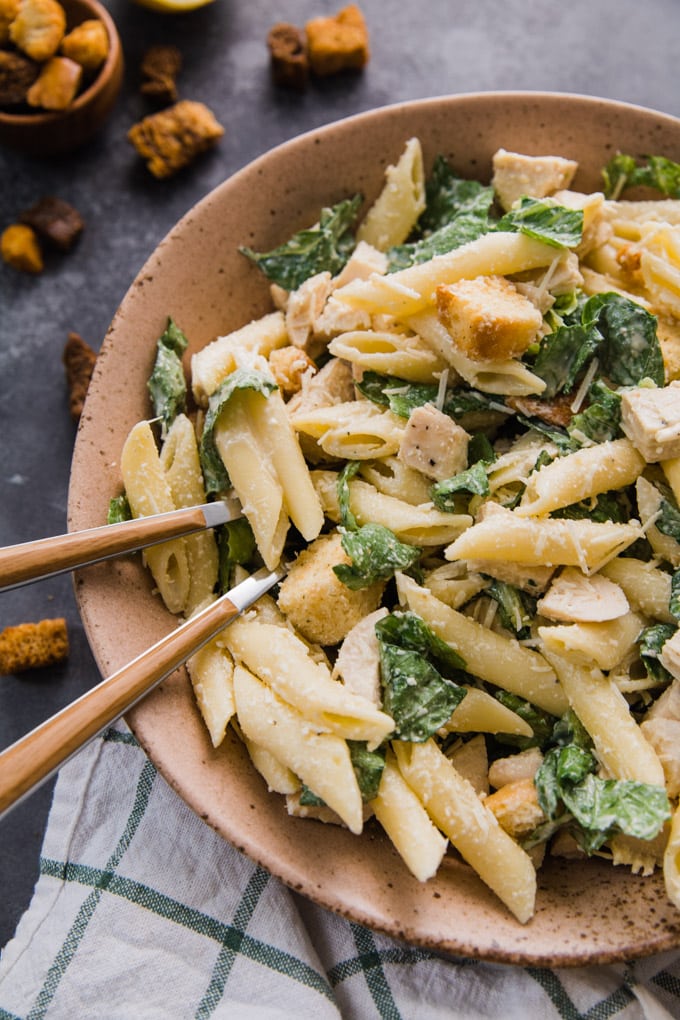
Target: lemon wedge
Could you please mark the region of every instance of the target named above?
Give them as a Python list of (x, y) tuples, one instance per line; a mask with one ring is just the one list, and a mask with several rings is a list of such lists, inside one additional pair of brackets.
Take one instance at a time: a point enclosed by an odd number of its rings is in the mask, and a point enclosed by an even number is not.
[(215, 1), (213, 0), (135, 0), (138, 4), (152, 11), (163, 13), (182, 13), (192, 11)]

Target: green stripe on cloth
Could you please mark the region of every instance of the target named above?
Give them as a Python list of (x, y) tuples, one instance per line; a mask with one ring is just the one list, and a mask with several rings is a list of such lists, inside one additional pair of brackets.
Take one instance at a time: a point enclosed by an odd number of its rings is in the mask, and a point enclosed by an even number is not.
[(103, 740), (107, 742), (124, 744), (135, 747), (139, 747), (140, 746), (136, 738), (132, 732), (123, 730), (109, 729), (103, 733)]
[(666, 971), (662, 970), (654, 976), (651, 980), (662, 989), (675, 997), (680, 999), (680, 980)]
[(21, 1018), (7, 1011), (0, 1007), (0, 1020), (21, 1020)]
[(626, 985), (622, 985), (606, 998), (602, 1000), (583, 1013), (579, 1011), (569, 996), (556, 973), (546, 969), (526, 967), (526, 971), (540, 986), (548, 996), (557, 1010), (562, 1020), (608, 1020), (619, 1012), (634, 999), (634, 995)]
[(213, 939), (229, 949), (288, 977), (320, 993), (333, 1002), (333, 994), (328, 984), (316, 970), (286, 952), (252, 937), (245, 932), (192, 908), (145, 885), (117, 874), (111, 870), (106, 872), (87, 866), (42, 859), (41, 864), (41, 874), (48, 875), (84, 885), (106, 890), (109, 894), (118, 896), (133, 904), (144, 907), (160, 917), (174, 922), (194, 932)]
[(395, 1003), (383, 969), (381, 956), (377, 949), (373, 934), (370, 930), (363, 928), (356, 924), (350, 924), (350, 928), (359, 953), (358, 959), (372, 998), (382, 1020), (401, 1020), (401, 1014)]
[[(93, 890), (83, 903), (60, 950), (48, 972), (42, 988), (32, 1009), (28, 1015), (27, 1020), (42, 1020), (56, 992), (60, 982), (75, 954), (104, 891), (109, 883), (109, 876), (113, 874), (112, 870), (120, 861), (128, 847), (144, 815), (157, 773), (151, 762), (147, 761), (142, 769), (137, 785), (134, 803), (123, 832), (101, 875), (101, 881), (97, 883), (88, 883), (94, 886)], [(60, 873), (56, 876), (65, 879), (68, 864), (59, 865)]]

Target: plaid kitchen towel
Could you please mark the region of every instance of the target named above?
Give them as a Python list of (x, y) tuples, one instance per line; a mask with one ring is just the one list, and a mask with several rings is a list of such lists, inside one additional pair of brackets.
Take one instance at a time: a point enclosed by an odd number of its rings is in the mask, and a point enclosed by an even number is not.
[(465, 959), (450, 961), (396, 942), (329, 913), (297, 895), (223, 841), (184, 804), (159, 775), (122, 724), (89, 745), (60, 772), (46, 833), (37, 885), (31, 905), (0, 959), (0, 1020), (169, 1020), (189, 1018), (289, 1020), (476, 1018), (594, 1020), (663, 1020), (680, 1016), (680, 951), (626, 965), (559, 971), (488, 964)]

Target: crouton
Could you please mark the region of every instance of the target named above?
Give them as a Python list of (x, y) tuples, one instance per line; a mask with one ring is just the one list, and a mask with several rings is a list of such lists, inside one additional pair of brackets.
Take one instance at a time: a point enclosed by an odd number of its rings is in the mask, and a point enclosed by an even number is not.
[(305, 352), (294, 346), (282, 347), (271, 352), (268, 359), (269, 366), (285, 400), (301, 390), (302, 380), (306, 372), (310, 371), (314, 373), (317, 369), (315, 363)]
[(199, 102), (183, 100), (168, 108), (144, 118), (129, 130), (128, 139), (146, 163), (148, 169), (157, 179), (167, 178), (188, 165), (199, 155), (213, 146), (224, 133), (224, 129), (217, 121), (208, 107)]
[(54, 56), (44, 63), (37, 79), (29, 89), (26, 96), (28, 104), (33, 107), (38, 107), (49, 110), (63, 110), (70, 106), (78, 91), (82, 79), (83, 69), (78, 63), (66, 57)]
[(171, 44), (157, 44), (150, 47), (145, 53), (141, 62), (140, 69), (143, 80), (140, 86), (140, 92), (163, 104), (175, 102), (178, 94), (176, 80), (182, 65), (182, 56), (179, 48)]
[(55, 0), (21, 0), (18, 13), (9, 26), (9, 35), (12, 42), (31, 59), (41, 62), (46, 61), (57, 53), (66, 30), (66, 17), (63, 7)]
[(0, 237), (0, 253), (3, 260), (17, 270), (36, 274), (42, 272), (44, 266), (42, 253), (37, 236), (32, 228), (24, 224), (11, 224), (4, 231)]
[(408, 420), (399, 448), (398, 457), (407, 466), (422, 473), (431, 479), (440, 480), (452, 477), (467, 467), (468, 433), (447, 416), (432, 405), (427, 404), (413, 410)]
[(280, 587), (278, 602), (279, 607), (306, 640), (325, 646), (337, 645), (361, 619), (378, 608), (384, 588), (384, 581), (377, 582), (364, 589), (352, 591), (339, 580), (332, 569), (334, 565), (351, 562), (342, 548), (340, 534), (319, 537), (298, 557)]
[(314, 18), (306, 23), (305, 27), (307, 38), (310, 65), (313, 73), (320, 76), (330, 75), (346, 70), (360, 70), (365, 66), (370, 57), (367, 27), (362, 12), (356, 4), (350, 4), (339, 11), (335, 16)]
[(40, 69), (37, 63), (19, 53), (0, 51), (0, 107), (16, 106), (25, 102), (28, 90), (38, 77)]
[(537, 792), (533, 779), (529, 778), (515, 781), (505, 785), (484, 800), (484, 804), (495, 816), (503, 829), (514, 838), (528, 835), (546, 818), (538, 802)]
[(500, 276), (481, 276), (471, 280), (463, 280), (451, 285), (440, 284), (436, 291), (438, 317), (452, 337), (457, 347), (468, 357), (476, 361), (498, 361), (522, 354), (535, 338), (542, 324), (542, 315), (527, 298), (520, 294), (511, 282)]
[(0, 45), (9, 41), (9, 28), (19, 12), (20, 0), (0, 0)]
[(81, 415), (85, 399), (97, 356), (94, 350), (76, 332), (70, 332), (62, 356), (69, 393), (69, 407), (72, 418), (77, 421)]
[(26, 670), (45, 667), (57, 664), (65, 660), (69, 653), (69, 646), (66, 622), (62, 617), (21, 624), (5, 628), (0, 634), (0, 675), (16, 673)]
[(534, 157), (499, 149), (493, 157), (493, 171), (492, 186), (503, 209), (508, 210), (519, 199), (524, 196), (539, 198), (547, 197), (556, 191), (569, 188), (579, 165), (574, 161), (555, 156)]
[(107, 31), (103, 22), (95, 18), (85, 20), (64, 36), (61, 45), (61, 53), (81, 66), (84, 71), (91, 73), (99, 69), (108, 56), (110, 43)]
[(305, 33), (294, 25), (287, 23), (276, 23), (270, 30), (267, 37), (267, 44), (269, 49), (272, 75), (275, 84), (302, 90), (307, 86), (309, 75), (309, 61)]
[(639, 387), (623, 391), (621, 398), (621, 423), (622, 429), (647, 462), (656, 462), (680, 457), (680, 382), (675, 381), (668, 386), (656, 388)]
[(28, 208), (20, 213), (18, 219), (32, 228), (41, 239), (63, 252), (69, 251), (73, 246), (84, 228), (84, 222), (78, 210), (66, 201), (53, 196), (46, 196), (41, 198)]

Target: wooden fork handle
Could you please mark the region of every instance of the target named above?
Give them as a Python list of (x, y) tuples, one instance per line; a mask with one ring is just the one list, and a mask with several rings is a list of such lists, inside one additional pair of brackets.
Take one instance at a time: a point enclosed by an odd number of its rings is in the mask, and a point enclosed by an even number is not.
[(213, 525), (209, 514), (227, 519), (220, 503), (192, 507), (81, 531), (19, 544), (0, 549), (0, 590), (16, 587), (27, 582), (67, 571), (163, 541), (189, 534)]
[(111, 724), (238, 615), (242, 610), (225, 595), (158, 642), (127, 665), (110, 676), (0, 754), (0, 816), (49, 777), (83, 745)]

